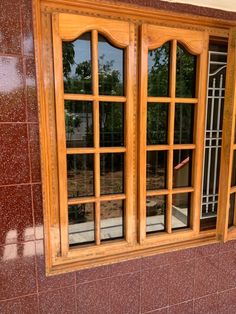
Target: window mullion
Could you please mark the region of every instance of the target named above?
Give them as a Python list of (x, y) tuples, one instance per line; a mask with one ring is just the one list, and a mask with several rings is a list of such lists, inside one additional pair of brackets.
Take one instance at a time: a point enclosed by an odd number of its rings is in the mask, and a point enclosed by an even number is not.
[(100, 155), (99, 148), (100, 144), (99, 127), (99, 102), (98, 98), (99, 94), (98, 69), (98, 34), (97, 30), (93, 30), (92, 33), (92, 75), (93, 93), (94, 99), (93, 103), (94, 121), (94, 145), (95, 149), (94, 160), (95, 166), (94, 164), (95, 174), (95, 196), (97, 199), (95, 203), (95, 235), (96, 245), (99, 245), (101, 241), (100, 238), (100, 229), (101, 225), (100, 218), (100, 199), (99, 201), (100, 193)]

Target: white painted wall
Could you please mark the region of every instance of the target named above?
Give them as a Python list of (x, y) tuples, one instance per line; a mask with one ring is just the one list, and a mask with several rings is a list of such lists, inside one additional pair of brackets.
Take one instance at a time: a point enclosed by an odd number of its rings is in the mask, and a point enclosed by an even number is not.
[(169, 2), (181, 3), (190, 4), (194, 5), (207, 7), (212, 8), (219, 9), (227, 11), (236, 12), (236, 0), (163, 0)]

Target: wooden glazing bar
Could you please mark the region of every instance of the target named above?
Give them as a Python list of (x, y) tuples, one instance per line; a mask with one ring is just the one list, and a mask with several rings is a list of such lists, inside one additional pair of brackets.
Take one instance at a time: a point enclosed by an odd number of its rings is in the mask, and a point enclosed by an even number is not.
[(100, 205), (100, 201), (96, 201), (95, 206), (95, 239), (96, 245), (100, 245), (101, 241), (101, 218)]
[(169, 193), (168, 189), (162, 189), (160, 190), (151, 190), (146, 192), (147, 196), (154, 196), (163, 195), (167, 195)]
[(97, 198), (94, 196), (90, 197), (74, 198), (69, 199), (68, 202), (69, 205), (73, 205), (87, 203), (93, 203), (99, 200), (102, 201), (122, 200), (126, 198), (125, 194), (115, 194), (111, 195), (101, 195), (101, 196)]
[(198, 100), (197, 98), (176, 98), (175, 96), (173, 97), (149, 97), (147, 98), (147, 102), (154, 103), (169, 103), (174, 101), (176, 103), (182, 103), (195, 104), (199, 101)]
[[(168, 142), (169, 146), (173, 146), (174, 142), (174, 129), (175, 107), (175, 102), (174, 102), (176, 86), (176, 62), (177, 46), (177, 42), (178, 41), (175, 40), (171, 41), (171, 49), (170, 72), (170, 76), (169, 89), (172, 100), (169, 105), (168, 126)], [(167, 188), (168, 190), (172, 190), (173, 184), (173, 149), (168, 150), (167, 176)], [(166, 227), (168, 233), (172, 233), (172, 196), (170, 193), (167, 198)]]
[[(94, 134), (94, 144), (95, 148), (94, 163), (94, 167), (95, 189), (95, 197), (98, 198), (100, 197), (100, 155), (98, 150), (99, 148), (100, 136), (99, 131), (100, 133), (99, 126), (99, 103), (97, 99), (99, 91), (98, 72), (98, 34), (97, 30), (93, 30), (92, 33), (92, 70), (93, 94), (95, 98), (93, 102), (93, 112)], [(96, 201), (95, 208), (95, 240), (97, 245), (101, 244), (100, 243), (100, 205), (99, 201)]]
[(99, 94), (98, 99), (99, 101), (104, 102), (126, 102), (127, 98), (126, 100), (126, 97), (122, 96), (100, 96)]
[(172, 189), (171, 193), (173, 194), (177, 194), (186, 193), (194, 192), (195, 189), (192, 187), (185, 187), (181, 188), (176, 188)]
[(233, 144), (233, 150), (236, 150), (236, 144)]
[(174, 144), (172, 145), (148, 145), (146, 148), (147, 151), (157, 151), (162, 150), (160, 151), (167, 150), (179, 150), (195, 149), (196, 147), (196, 145), (194, 144)]
[(66, 154), (87, 154), (104, 153), (122, 153), (126, 152), (126, 148), (124, 147), (102, 147), (92, 148), (94, 147), (88, 148), (84, 148), (80, 147), (82, 148), (67, 148), (66, 152), (68, 153)]
[(64, 94), (64, 100), (71, 100), (86, 101), (92, 101), (96, 98), (92, 95), (82, 94)]
[(63, 90), (64, 92), (63, 77), (63, 66), (62, 45), (62, 41), (59, 35), (59, 25), (58, 16), (54, 14), (53, 19), (53, 40), (54, 50), (53, 48), (54, 56), (55, 85), (56, 109), (56, 124), (57, 130), (61, 130), (57, 133), (58, 161), (59, 183), (59, 196), (60, 194), (59, 203), (60, 211), (61, 249), (61, 254), (63, 257), (67, 256), (69, 247), (68, 236), (68, 220), (67, 201), (67, 177), (66, 154), (66, 139), (65, 128), (64, 107)]

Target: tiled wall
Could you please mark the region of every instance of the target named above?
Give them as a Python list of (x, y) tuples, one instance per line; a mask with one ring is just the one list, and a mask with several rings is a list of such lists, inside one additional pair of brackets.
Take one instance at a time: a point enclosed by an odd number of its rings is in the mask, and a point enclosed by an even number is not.
[(236, 241), (224, 245), (219, 244), (146, 258), (74, 273), (46, 278), (44, 272), (42, 214), (39, 149), (38, 126), (31, 15), (31, 0), (0, 0), (0, 7), (0, 260), (0, 314), (49, 313), (113, 314), (126, 313), (199, 313), (236, 313)]

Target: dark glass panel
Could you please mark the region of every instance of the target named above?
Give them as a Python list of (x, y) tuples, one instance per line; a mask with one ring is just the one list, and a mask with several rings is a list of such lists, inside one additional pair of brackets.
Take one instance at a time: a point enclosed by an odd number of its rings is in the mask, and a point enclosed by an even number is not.
[(235, 193), (234, 193), (230, 195), (230, 203), (229, 214), (228, 227), (230, 227), (234, 225), (234, 217), (235, 201)]
[(124, 49), (117, 48), (108, 42), (106, 38), (99, 34), (98, 39), (98, 46), (99, 68), (99, 95), (115, 95), (120, 96), (124, 95)]
[(123, 193), (124, 191), (124, 154), (122, 153), (107, 153), (105, 154), (101, 154), (100, 157), (100, 165), (101, 171), (100, 169), (101, 179), (101, 193), (102, 195), (109, 194), (116, 194)]
[(65, 101), (65, 114), (66, 136), (66, 141), (67, 147), (93, 147), (93, 115), (92, 102), (80, 101)]
[(147, 154), (147, 166), (146, 170), (147, 182), (147, 187), (146, 185), (147, 190), (151, 190), (164, 189), (166, 188), (167, 166), (167, 151), (148, 151)]
[(193, 55), (188, 52), (182, 45), (178, 44), (177, 49), (177, 54), (176, 75), (176, 97), (180, 97), (193, 98), (195, 97), (195, 91), (196, 69), (196, 62), (197, 58)]
[(231, 186), (236, 186), (236, 151), (234, 151), (233, 154), (233, 158), (232, 169), (231, 182)]
[(95, 225), (94, 204), (92, 203), (87, 203), (89, 204), (69, 205), (68, 211), (69, 227), (69, 246), (84, 244), (94, 243), (95, 239)]
[(109, 147), (124, 146), (124, 105), (123, 103), (101, 102), (100, 105), (100, 146), (103, 147)]
[(82, 94), (92, 94), (92, 74), (91, 51), (91, 32), (86, 33), (76, 40), (69, 42), (63, 42), (63, 63), (64, 85), (64, 89), (65, 93)]
[(191, 168), (192, 162), (192, 151), (190, 150), (175, 150), (174, 153), (174, 159), (173, 180), (173, 186), (174, 188), (191, 186), (191, 172), (192, 166)]
[(168, 42), (159, 48), (153, 50), (149, 50), (148, 55), (148, 96), (157, 96), (161, 97), (169, 96), (169, 70), (170, 48), (170, 42)]
[(183, 193), (179, 194), (173, 194), (172, 201), (172, 228), (173, 230), (183, 228), (189, 227), (190, 214), (191, 194), (192, 193)]
[(101, 202), (101, 239), (102, 241), (111, 240), (122, 238), (124, 237), (124, 202), (121, 200), (115, 200), (113, 201)]
[(193, 143), (193, 136), (194, 116), (194, 111), (195, 105), (191, 104), (176, 104), (175, 107), (175, 120), (174, 139), (174, 143), (177, 144), (189, 144)]
[(148, 103), (147, 120), (147, 145), (167, 144), (168, 124), (168, 104), (158, 103)]
[(82, 154), (80, 155), (67, 155), (67, 166), (68, 188), (68, 197), (73, 198), (85, 196), (94, 196), (94, 158), (93, 154)]
[(165, 230), (166, 210), (166, 196), (161, 196), (147, 197), (146, 204), (146, 233), (151, 233), (159, 231), (163, 231)]

